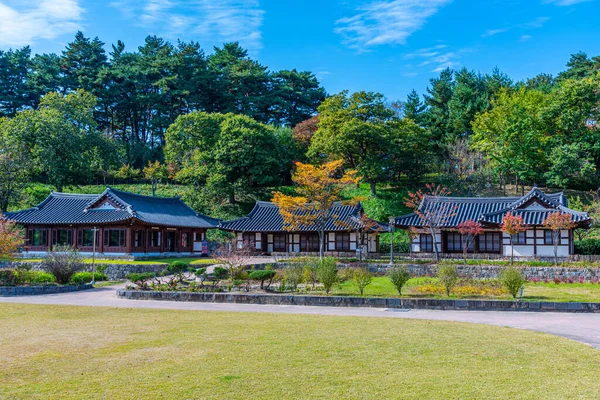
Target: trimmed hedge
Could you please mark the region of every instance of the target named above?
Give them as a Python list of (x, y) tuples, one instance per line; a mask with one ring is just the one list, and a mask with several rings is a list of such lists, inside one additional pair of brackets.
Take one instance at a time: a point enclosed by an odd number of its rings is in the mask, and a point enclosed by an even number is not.
[(11, 286), (32, 285), (47, 284), (56, 282), (56, 278), (50, 273), (43, 271), (35, 271), (22, 268), (5, 268), (0, 270), (0, 286)]
[[(71, 276), (70, 283), (77, 285), (81, 285), (89, 283), (92, 281), (92, 272), (79, 272)], [(108, 276), (103, 273), (96, 272), (94, 275), (94, 281), (103, 281), (108, 280)]]
[(600, 255), (600, 239), (589, 238), (589, 239), (578, 240), (574, 241), (574, 246), (575, 254), (586, 255)]

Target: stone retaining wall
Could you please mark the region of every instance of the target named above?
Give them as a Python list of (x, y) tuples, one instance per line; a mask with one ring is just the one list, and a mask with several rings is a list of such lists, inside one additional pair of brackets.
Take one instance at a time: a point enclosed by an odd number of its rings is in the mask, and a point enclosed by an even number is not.
[[(567, 279), (571, 278), (577, 282), (581, 278), (587, 281), (594, 279), (600, 280), (600, 268), (583, 267), (581, 268), (557, 267), (527, 267), (517, 266), (522, 272), (525, 278), (529, 280), (535, 279), (552, 281), (555, 277), (561, 279)], [(497, 278), (502, 270), (506, 266), (494, 265), (463, 265), (456, 263), (459, 275), (476, 279), (490, 279)], [(409, 271), (412, 276), (421, 277), (436, 276), (438, 265), (432, 265), (415, 264), (411, 265), (404, 265)], [(339, 267), (344, 268), (365, 265), (372, 273), (385, 274), (390, 267), (389, 264), (376, 264), (372, 263), (364, 264), (347, 264), (339, 263)], [(283, 262), (278, 264), (282, 267), (290, 265), (290, 263)], [(260, 269), (264, 268), (264, 265), (260, 264), (254, 267)]]
[(521, 311), (576, 312), (600, 313), (600, 303), (571, 303), (549, 302), (527, 302), (492, 300), (415, 299), (326, 296), (251, 294), (188, 292), (168, 292), (129, 290), (121, 289), (117, 291), (117, 297), (135, 300), (151, 300), (199, 302), (274, 305), (289, 305), (312, 306), (341, 307), (364, 307), (398, 309), (468, 310), (491, 311)]
[[(555, 278), (563, 279), (567, 279), (571, 278), (577, 281), (581, 278), (587, 281), (594, 279), (600, 279), (600, 268), (578, 268), (556, 267), (519, 267), (526, 279), (530, 280), (535, 279), (544, 280), (546, 279), (551, 281)], [(474, 266), (457, 264), (458, 273), (462, 276), (469, 277), (476, 279), (484, 279), (497, 278), (504, 267), (505, 266), (492, 265)], [(437, 272), (437, 266), (433, 265), (411, 265), (407, 266), (412, 276), (435, 276)], [(375, 271), (383, 273), (389, 268), (389, 265), (374, 265), (369, 267)]]
[(16, 296), (33, 295), (54, 294), (71, 292), (90, 289), (92, 288), (92, 284), (86, 284), (82, 285), (76, 285), (54, 286), (28, 286), (6, 287), (0, 287), (0, 296)]

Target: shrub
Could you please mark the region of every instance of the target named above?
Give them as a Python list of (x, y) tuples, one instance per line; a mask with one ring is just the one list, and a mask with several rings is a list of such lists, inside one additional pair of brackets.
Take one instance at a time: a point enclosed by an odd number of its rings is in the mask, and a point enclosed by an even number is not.
[(317, 277), (320, 282), (324, 287), (328, 295), (331, 289), (331, 288), (338, 280), (338, 275), (337, 262), (335, 258), (331, 257), (324, 257), (319, 263), (317, 270)]
[(312, 286), (313, 291), (318, 280), (317, 275), (317, 271), (319, 263), (319, 259), (311, 258), (306, 261), (304, 265), (304, 281), (308, 284), (309, 282)]
[(520, 289), (526, 282), (525, 278), (523, 277), (521, 272), (518, 268), (512, 267), (504, 268), (500, 275), (500, 280), (504, 286), (512, 296), (514, 298), (516, 298), (518, 294)]
[(352, 272), (352, 280), (359, 290), (361, 297), (363, 294), (365, 289), (372, 281), (373, 275), (368, 271), (366, 267), (361, 268), (355, 268)]
[(59, 284), (67, 284), (71, 278), (75, 273), (84, 270), (84, 264), (78, 251), (69, 246), (56, 246), (53, 251), (47, 254), (43, 261), (43, 269), (55, 276), (56, 280)]
[(205, 280), (206, 280), (207, 276), (206, 272), (207, 268), (203, 267), (204, 268), (199, 268), (193, 271), (196, 277), (200, 279), (200, 282), (202, 286)]
[(15, 269), (9, 268), (2, 268), (4, 269), (0, 269), (0, 286), (14, 286), (17, 284), (18, 276), (15, 272)]
[[(70, 282), (75, 285), (81, 285), (89, 283), (92, 281), (92, 272), (83, 271), (76, 273), (71, 277)], [(94, 281), (104, 281), (108, 279), (107, 275), (103, 273), (96, 272), (93, 276), (94, 276)]]
[(166, 268), (166, 272), (169, 274), (173, 275), (177, 278), (179, 282), (183, 282), (184, 277), (183, 275), (189, 268), (189, 264), (186, 263), (181, 261), (174, 261)]
[(437, 273), (438, 277), (445, 289), (447, 297), (449, 296), (452, 290), (459, 280), (459, 277), (457, 267), (453, 265), (443, 265), (439, 267)]
[(291, 264), (291, 265), (283, 269), (283, 277), (286, 286), (290, 288), (292, 291), (296, 291), (299, 284), (302, 283), (303, 279), (304, 272), (302, 264)]
[(45, 271), (39, 271), (23, 271), (23, 283), (34, 285), (32, 284), (45, 284), (57, 282), (55, 276)]
[(578, 240), (574, 241), (574, 248), (575, 254), (588, 255), (600, 255), (600, 239), (588, 238), (589, 239)]
[(398, 291), (400, 296), (402, 288), (410, 278), (410, 274), (407, 268), (403, 266), (395, 266), (390, 268), (387, 274), (388, 278)]
[(213, 276), (215, 280), (222, 280), (227, 279), (227, 278), (229, 274), (228, 270), (225, 268), (217, 266), (217, 267), (214, 268), (213, 272)]
[(276, 274), (276, 271), (272, 270), (255, 270), (257, 271), (252, 271), (249, 275), (250, 279), (254, 280), (255, 281), (260, 281), (260, 288), (264, 290), (264, 282), (268, 280), (269, 282), (266, 287), (268, 289), (270, 286)]
[(152, 272), (146, 272), (144, 273), (131, 273), (126, 276), (127, 280), (128, 279), (141, 289), (148, 289), (148, 282), (156, 277), (156, 274)]

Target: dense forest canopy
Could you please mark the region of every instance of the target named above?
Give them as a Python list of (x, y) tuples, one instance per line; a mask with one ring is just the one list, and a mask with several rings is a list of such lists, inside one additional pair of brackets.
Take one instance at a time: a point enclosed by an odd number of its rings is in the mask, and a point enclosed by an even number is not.
[(463, 68), (456, 70), (447, 69), (431, 79), (425, 93), (412, 92), (404, 99), (387, 99), (374, 92), (340, 93), (329, 96), (312, 72), (293, 70), (272, 71), (252, 58), (238, 43), (227, 43), (206, 53), (197, 43), (169, 42), (155, 36), (148, 36), (142, 46), (130, 50), (119, 40), (108, 52), (99, 38), (86, 38), (80, 31), (61, 54), (32, 54), (29, 47), (0, 52), (0, 211), (20, 203), (21, 194), (31, 182), (44, 182), (56, 189), (93, 183), (149, 181), (154, 191), (157, 182), (180, 183), (193, 188), (194, 198), (185, 199), (201, 211), (219, 214), (219, 207), (232, 207), (240, 201), (267, 198), (274, 187), (289, 185), (294, 161), (318, 164), (340, 159), (346, 168), (358, 170), (376, 203), (379, 186), (402, 189), (434, 180), (448, 187), (456, 194), (477, 195), (488, 187), (522, 187), (534, 184), (585, 190), (598, 188), (600, 165), (600, 56), (591, 58), (582, 53), (572, 55), (564, 71), (556, 76), (542, 74), (518, 83), (496, 68), (489, 75)]

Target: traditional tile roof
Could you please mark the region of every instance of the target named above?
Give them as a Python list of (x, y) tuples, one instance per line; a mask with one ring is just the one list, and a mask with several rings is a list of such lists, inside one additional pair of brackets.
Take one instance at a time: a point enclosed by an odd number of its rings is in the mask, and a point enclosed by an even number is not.
[[(251, 212), (245, 217), (221, 223), (219, 227), (224, 230), (238, 232), (285, 232), (283, 219), (280, 214), (278, 206), (270, 202), (258, 201)], [(326, 222), (326, 231), (349, 231), (359, 229), (362, 225), (360, 218), (362, 211), (362, 207), (360, 204), (354, 205), (345, 205), (336, 202), (332, 208), (332, 213), (333, 217)], [(297, 231), (304, 232), (318, 232), (319, 230), (315, 225), (309, 226), (301, 226)], [(387, 224), (375, 222), (373, 230), (388, 230)], [(302, 215), (299, 211), (298, 215)]]
[[(137, 220), (147, 224), (165, 226), (196, 228), (215, 228), (220, 221), (197, 213), (178, 198), (164, 198), (139, 195), (108, 188), (101, 194), (82, 194), (52, 193), (38, 206), (24, 210), (4, 214), (7, 218), (20, 224), (53, 225), (66, 225), (112, 224), (130, 220)], [(109, 207), (98, 206), (108, 201), (112, 205)]]
[[(572, 221), (583, 226), (588, 225), (591, 221), (589, 215), (584, 212), (579, 212), (568, 208), (568, 202), (563, 193), (545, 194), (535, 187), (524, 196), (518, 197), (479, 198), (475, 197), (468, 198), (460, 197), (425, 197), (418, 209), (423, 210), (429, 207), (434, 207), (452, 215), (444, 220), (443, 226), (448, 228), (457, 226), (464, 221), (471, 220), (477, 221), (485, 225), (500, 225), (507, 212), (523, 217), (525, 224), (530, 225), (542, 225), (547, 216), (557, 211), (572, 214)], [(423, 222), (416, 212), (395, 218), (396, 227), (423, 227)]]

